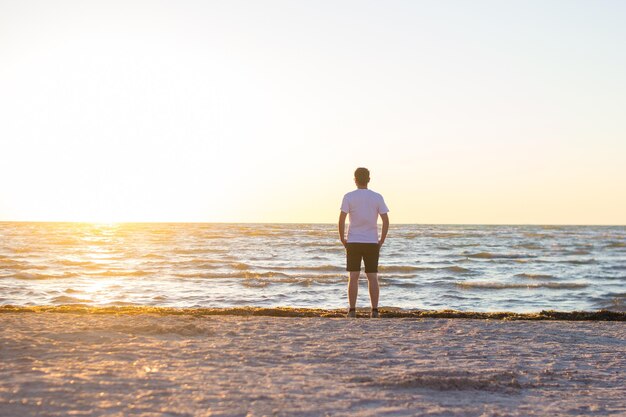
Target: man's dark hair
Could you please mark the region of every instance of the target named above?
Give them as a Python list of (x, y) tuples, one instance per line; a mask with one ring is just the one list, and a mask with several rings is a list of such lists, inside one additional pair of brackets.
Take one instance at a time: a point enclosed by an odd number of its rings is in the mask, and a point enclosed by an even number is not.
[(360, 167), (355, 170), (354, 175), (355, 178), (358, 184), (362, 185), (366, 185), (369, 183), (370, 179), (370, 173), (368, 169), (363, 167)]

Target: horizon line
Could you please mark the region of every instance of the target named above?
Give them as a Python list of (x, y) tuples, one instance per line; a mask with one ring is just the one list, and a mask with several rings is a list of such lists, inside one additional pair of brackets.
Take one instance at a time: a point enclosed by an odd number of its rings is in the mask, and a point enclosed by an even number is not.
[[(305, 224), (328, 225), (336, 225), (336, 222), (265, 222), (243, 221), (239, 222), (233, 221), (139, 221), (80, 221), (58, 220), (0, 220), (0, 224), (7, 223), (26, 223), (87, 224), (189, 224), (228, 224), (233, 225), (238, 224), (263, 225), (292, 225)], [(391, 223), (391, 226), (406, 226), (410, 225), (417, 226), (543, 226), (557, 226), (562, 227), (566, 226), (579, 227), (626, 227), (626, 224), (588, 223), (430, 223), (426, 222), (422, 223)]]

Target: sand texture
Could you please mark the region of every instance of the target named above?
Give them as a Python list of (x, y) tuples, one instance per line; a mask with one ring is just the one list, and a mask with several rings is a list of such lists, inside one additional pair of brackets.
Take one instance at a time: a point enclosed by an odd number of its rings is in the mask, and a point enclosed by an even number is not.
[(0, 416), (292, 416), (345, 415), (368, 416), (521, 416), (626, 415), (626, 325), (622, 322), (598, 321), (521, 321), (399, 318), (374, 320), (365, 319), (266, 317), (126, 314), (24, 313), (0, 313)]

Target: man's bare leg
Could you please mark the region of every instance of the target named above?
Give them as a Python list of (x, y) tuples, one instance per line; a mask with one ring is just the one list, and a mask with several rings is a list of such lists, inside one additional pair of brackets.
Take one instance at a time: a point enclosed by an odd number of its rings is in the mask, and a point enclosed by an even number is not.
[(366, 273), (368, 281), (368, 286), (371, 304), (372, 309), (378, 309), (379, 293), (379, 285), (378, 280), (377, 273)]
[(360, 271), (349, 271), (348, 296), (350, 309), (354, 309), (356, 305), (357, 296), (358, 292), (358, 282), (360, 274)]

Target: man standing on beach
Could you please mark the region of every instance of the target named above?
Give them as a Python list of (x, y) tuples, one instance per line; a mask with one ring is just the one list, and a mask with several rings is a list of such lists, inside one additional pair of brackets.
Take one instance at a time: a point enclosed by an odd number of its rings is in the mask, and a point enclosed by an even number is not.
[[(347, 265), (346, 269), (349, 273), (348, 293), (349, 305), (348, 317), (356, 317), (356, 304), (361, 264), (362, 259), (364, 263), (368, 284), (371, 305), (371, 318), (379, 317), (378, 309), (379, 287), (377, 274), (378, 270), (379, 253), (387, 235), (389, 226), (388, 209), (381, 195), (367, 188), (370, 180), (369, 169), (360, 167), (355, 170), (354, 179), (357, 189), (346, 194), (343, 198), (339, 220), (339, 231), (340, 239), (346, 250)], [(379, 214), (383, 223), (380, 239), (378, 237), (377, 221)], [(345, 236), (345, 224), (346, 216), (349, 216), (349, 228), (347, 240)]]

